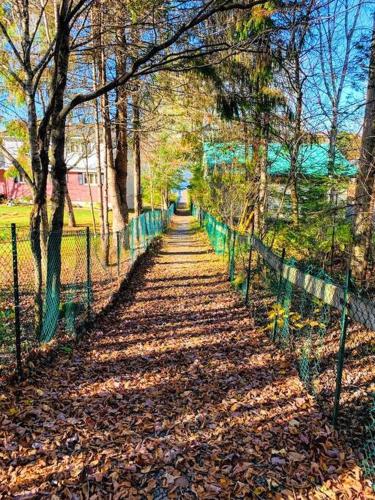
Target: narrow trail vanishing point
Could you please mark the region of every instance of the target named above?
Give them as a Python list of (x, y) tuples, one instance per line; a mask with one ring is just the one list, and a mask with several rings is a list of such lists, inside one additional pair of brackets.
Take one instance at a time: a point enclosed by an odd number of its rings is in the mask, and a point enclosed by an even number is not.
[(172, 228), (163, 238), (160, 251), (145, 262), (132, 279), (132, 292), (123, 291), (116, 304), (105, 317), (100, 318), (90, 334), (70, 353), (63, 354), (24, 383), (18, 395), (16, 388), (8, 388), (2, 399), (1, 435), (4, 445), (0, 452), (0, 498), (114, 498), (166, 499), (171, 498), (370, 498), (372, 493), (362, 476), (352, 451), (339, 440), (337, 434), (322, 414), (313, 398), (305, 391), (289, 358), (271, 343), (263, 330), (255, 328), (249, 313), (236, 293), (230, 289), (224, 264), (210, 249), (205, 237), (195, 228), (193, 218), (182, 214), (174, 217)]

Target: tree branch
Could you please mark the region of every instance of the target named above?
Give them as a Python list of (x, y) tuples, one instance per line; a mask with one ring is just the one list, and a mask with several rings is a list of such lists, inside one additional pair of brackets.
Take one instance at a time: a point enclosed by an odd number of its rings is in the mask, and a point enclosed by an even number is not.
[(1, 139), (0, 141), (0, 149), (5, 155), (8, 159), (8, 160), (12, 162), (19, 173), (24, 176), (27, 182), (31, 188), (35, 188), (34, 183), (31, 178), (27, 173), (20, 163), (5, 147), (2, 143)]
[(61, 113), (61, 118), (66, 117), (69, 112), (77, 106), (86, 102), (97, 98), (123, 84), (130, 80), (137, 72), (139, 68), (151, 60), (162, 51), (170, 47), (182, 37), (182, 35), (203, 22), (215, 14), (226, 11), (239, 9), (244, 10), (250, 9), (257, 5), (263, 3), (262, 0), (253, 0), (251, 3), (245, 2), (234, 3), (227, 0), (224, 0), (220, 6), (209, 8), (215, 1), (211, 0), (204, 5), (194, 17), (180, 27), (176, 32), (163, 42), (150, 48), (148, 52), (134, 61), (130, 71), (115, 78), (106, 84), (92, 92), (85, 94), (79, 94), (73, 97), (71, 101), (65, 106)]

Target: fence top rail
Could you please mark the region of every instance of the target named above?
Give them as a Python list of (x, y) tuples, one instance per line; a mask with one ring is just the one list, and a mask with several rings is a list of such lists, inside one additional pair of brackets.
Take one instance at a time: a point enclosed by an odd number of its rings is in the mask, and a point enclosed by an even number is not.
[[(293, 285), (326, 304), (342, 312), (344, 301), (344, 286), (337, 285), (308, 273), (302, 271), (294, 264), (282, 262), (282, 259), (277, 255), (259, 238), (253, 235), (251, 238), (251, 244), (256, 251), (260, 254), (270, 267), (278, 272), (282, 272), (282, 277), (287, 281)], [(371, 330), (375, 331), (375, 302), (361, 298), (356, 293), (348, 291), (348, 307), (351, 318)], [(201, 209), (204, 215), (208, 215), (212, 219), (216, 219), (211, 215)], [(226, 226), (229, 231), (230, 227), (223, 222), (219, 223)], [(245, 235), (250, 236), (249, 232)], [(241, 236), (244, 234), (238, 232)]]
[[(151, 217), (160, 218), (166, 215), (169, 217), (174, 213), (175, 205), (173, 202), (168, 209), (157, 208), (153, 210), (148, 210), (136, 217), (132, 217), (124, 228), (118, 231), (110, 230), (110, 234), (115, 235), (116, 232), (121, 233), (127, 230), (131, 226)], [(77, 227), (68, 229), (64, 227), (62, 233), (58, 231), (55, 233), (63, 238), (85, 237), (87, 228), (88, 226), (81, 225)], [(16, 224), (17, 237), (17, 241), (22, 242), (30, 241), (30, 226), (22, 224), (23, 225)], [(0, 243), (11, 243), (11, 233), (12, 223), (7, 224), (0, 224)], [(54, 232), (49, 230), (48, 237), (53, 236)], [(90, 232), (94, 230), (90, 226)]]

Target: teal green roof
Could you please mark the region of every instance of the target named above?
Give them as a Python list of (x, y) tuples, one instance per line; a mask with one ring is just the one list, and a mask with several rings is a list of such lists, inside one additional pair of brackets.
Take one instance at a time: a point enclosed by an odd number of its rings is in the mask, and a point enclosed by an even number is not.
[[(323, 177), (328, 175), (328, 144), (302, 144), (300, 148), (298, 159), (298, 172), (303, 175), (310, 176)], [(237, 143), (204, 143), (204, 160), (208, 167), (213, 168), (220, 165), (241, 164), (245, 164), (245, 146)], [(270, 143), (268, 151), (268, 174), (275, 176), (284, 176), (289, 174), (290, 166), (290, 156), (286, 148), (277, 143)], [(354, 177), (357, 173), (357, 167), (347, 160), (340, 151), (336, 150), (336, 155), (334, 169), (334, 174), (339, 176)], [(252, 153), (250, 148), (249, 154), (250, 158)]]

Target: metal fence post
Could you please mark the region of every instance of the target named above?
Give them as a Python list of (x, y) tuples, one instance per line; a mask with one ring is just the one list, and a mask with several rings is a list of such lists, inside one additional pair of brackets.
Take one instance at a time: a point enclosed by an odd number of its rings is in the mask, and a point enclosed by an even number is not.
[(17, 374), (19, 382), (23, 379), (23, 375), (21, 355), (21, 335), (20, 312), (19, 286), (18, 269), (17, 237), (16, 232), (16, 224), (12, 222), (11, 227), (12, 255), (13, 271), (13, 281), (14, 303), (14, 316), (15, 336), (16, 358)]
[[(277, 299), (277, 304), (279, 304), (281, 299), (281, 294), (283, 275), (283, 267), (286, 253), (285, 248), (283, 248), (282, 253), (280, 264), (280, 271), (278, 288)], [(273, 328), (272, 338), (274, 342), (275, 341), (277, 330), (278, 315), (276, 312)]]
[(89, 322), (91, 319), (91, 309), (92, 293), (91, 270), (91, 253), (90, 228), (86, 226), (86, 282), (87, 304), (87, 318)]
[(251, 272), (252, 254), (253, 246), (254, 226), (254, 218), (252, 222), (252, 227), (250, 235), (249, 254), (248, 262), (247, 277), (246, 289), (245, 300), (245, 304), (248, 305), (249, 301), (249, 294), (250, 286)]
[(348, 269), (345, 280), (345, 283), (343, 289), (344, 294), (342, 307), (343, 306), (340, 323), (340, 341), (338, 354), (337, 361), (337, 369), (336, 382), (335, 397), (333, 415), (333, 423), (336, 427), (338, 418), (342, 385), (342, 377), (344, 364), (345, 352), (345, 348), (348, 324), (349, 324), (349, 317), (348, 300), (351, 276), (351, 271)]

